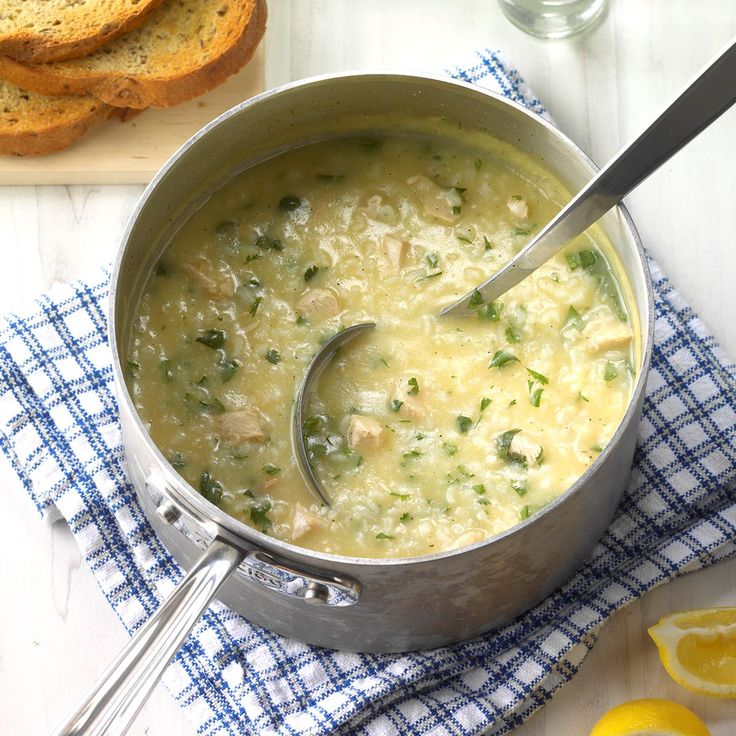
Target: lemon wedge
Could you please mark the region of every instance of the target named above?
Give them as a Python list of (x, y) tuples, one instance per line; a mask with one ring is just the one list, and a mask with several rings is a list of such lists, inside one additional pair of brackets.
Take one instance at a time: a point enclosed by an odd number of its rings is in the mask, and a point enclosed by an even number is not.
[(736, 607), (701, 609), (674, 613), (664, 617), (655, 625), (647, 630), (657, 646), (661, 662), (670, 676), (679, 684), (691, 691), (715, 697), (736, 698)]
[(677, 703), (662, 699), (640, 699), (626, 702), (613, 708), (603, 715), (590, 732), (590, 736), (710, 736), (710, 732), (700, 718), (690, 710)]

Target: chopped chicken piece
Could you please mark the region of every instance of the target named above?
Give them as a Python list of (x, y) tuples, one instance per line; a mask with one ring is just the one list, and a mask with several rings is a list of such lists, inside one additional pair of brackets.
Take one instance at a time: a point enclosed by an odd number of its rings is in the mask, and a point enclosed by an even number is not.
[(513, 215), (521, 219), (526, 219), (529, 214), (528, 202), (524, 199), (511, 197), (507, 202), (507, 206)]
[(384, 428), (375, 418), (368, 416), (354, 415), (353, 413), (350, 417), (346, 433), (348, 444), (354, 450), (358, 450), (378, 447), (383, 437)]
[(451, 224), (455, 223), (459, 218), (462, 200), (458, 191), (454, 188), (448, 188), (442, 187), (424, 176), (413, 176), (406, 181), (419, 196), (426, 213), (444, 222)]
[(245, 442), (263, 442), (266, 438), (263, 423), (263, 419), (259, 411), (254, 406), (239, 410), (226, 412), (216, 419), (224, 439), (233, 445), (239, 445)]
[(471, 530), (462, 534), (454, 543), (451, 547), (451, 549), (456, 549), (471, 545), (485, 539), (487, 535), (483, 531), (477, 530)]
[(409, 243), (387, 234), (384, 239), (383, 243), (386, 256), (391, 269), (395, 273), (400, 273), (409, 248)]
[(407, 419), (414, 421), (422, 421), (426, 416), (426, 410), (421, 400), (413, 396), (408, 395), (404, 392), (398, 392), (395, 399), (402, 402), (398, 412), (401, 417)]
[(528, 466), (535, 464), (539, 464), (542, 458), (543, 450), (542, 446), (528, 439), (521, 433), (517, 433), (512, 439), (508, 449), (508, 453), (510, 457), (515, 457), (522, 458)]
[(397, 219), (397, 213), (396, 209), (387, 198), (379, 194), (375, 194), (368, 198), (365, 205), (360, 210), (370, 219), (386, 223), (394, 223)]
[(291, 536), (292, 540), (297, 540), (317, 528), (323, 528), (327, 525), (324, 520), (309, 511), (298, 502), (295, 506), (291, 526)]
[(607, 350), (619, 350), (627, 347), (633, 336), (633, 332), (628, 324), (617, 319), (595, 318), (587, 322), (585, 330), (580, 335), (580, 339), (589, 352), (597, 352)]
[(223, 298), (232, 297), (235, 293), (235, 285), (231, 276), (227, 274), (212, 269), (207, 261), (201, 260), (195, 266), (187, 262), (181, 263), (181, 269), (208, 292), (214, 297)]
[(308, 291), (302, 295), (296, 305), (297, 311), (311, 317), (315, 317), (326, 318), (337, 315), (340, 311), (340, 307), (337, 299), (333, 292), (327, 289), (316, 288)]

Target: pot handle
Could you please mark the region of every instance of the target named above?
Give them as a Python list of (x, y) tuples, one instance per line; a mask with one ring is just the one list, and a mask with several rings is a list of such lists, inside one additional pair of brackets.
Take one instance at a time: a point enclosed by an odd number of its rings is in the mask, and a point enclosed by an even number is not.
[(124, 734), (194, 625), (211, 602), (221, 586), (244, 559), (245, 553), (216, 537), (198, 561), (170, 596), (133, 637), (78, 705), (57, 729), (53, 731), (52, 736), (119, 736)]

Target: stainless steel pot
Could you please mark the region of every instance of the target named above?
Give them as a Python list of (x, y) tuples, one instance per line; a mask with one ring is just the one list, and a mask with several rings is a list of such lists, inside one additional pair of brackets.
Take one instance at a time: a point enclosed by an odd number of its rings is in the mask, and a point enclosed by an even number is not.
[[(86, 702), (80, 718), (88, 726), (84, 733), (116, 733), (115, 727), (133, 715), (198, 616), (214, 595), (252, 622), (301, 641), (338, 649), (378, 652), (431, 648), (479, 635), (523, 612), (561, 584), (590, 552), (611, 519), (626, 484), (634, 450), (652, 344), (653, 300), (645, 258), (630, 216), (622, 206), (600, 221), (628, 275), (634, 299), (629, 308), (639, 316), (642, 349), (632, 401), (612, 441), (573, 487), (534, 516), (501, 535), (460, 550), (404, 559), (361, 559), (322, 554), (273, 539), (228, 516), (180, 479), (150, 440), (127, 393), (122, 373), (135, 309), (150, 270), (168, 239), (192, 211), (234, 174), (283, 149), (336, 133), (338, 123), (399, 111), (420, 118), (440, 117), (464, 129), (488, 132), (539, 159), (572, 190), (580, 189), (596, 170), (591, 161), (557, 129), (515, 103), (474, 86), (445, 79), (391, 74), (349, 74), (314, 78), (269, 91), (228, 111), (199, 132), (174, 155), (145, 191), (126, 229), (112, 278), (110, 336), (128, 467), (146, 516), (177, 561), (192, 572), (175, 595), (142, 631), (143, 641), (130, 643), (144, 659), (125, 652), (107, 673), (113, 680)], [(106, 730), (89, 730), (93, 723)]]

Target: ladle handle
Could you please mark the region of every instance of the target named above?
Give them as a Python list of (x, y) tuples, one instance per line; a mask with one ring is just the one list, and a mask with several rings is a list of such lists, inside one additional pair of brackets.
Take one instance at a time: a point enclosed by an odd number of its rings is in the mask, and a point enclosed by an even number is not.
[[(546, 262), (567, 243), (591, 225), (707, 127), (736, 102), (736, 40), (686, 88), (665, 111), (630, 144), (618, 153), (525, 247), (513, 260), (477, 288), (487, 302), (492, 301), (513, 287)], [(472, 291), (440, 313), (459, 316), (469, 314), (468, 303)]]
[(220, 587), (243, 560), (244, 553), (216, 538), (173, 593), (134, 636), (69, 716), (53, 732), (52, 736), (118, 736), (125, 733), (173, 657), (197, 621), (213, 599)]

